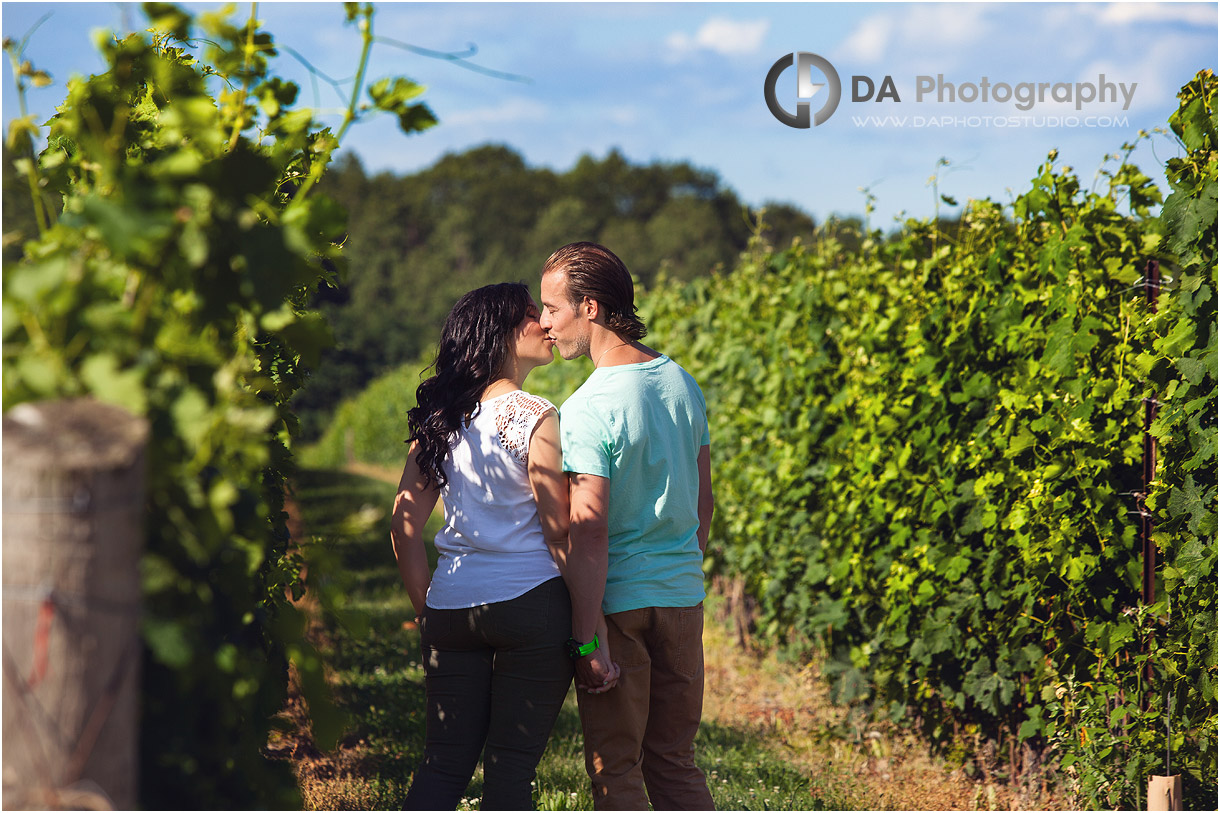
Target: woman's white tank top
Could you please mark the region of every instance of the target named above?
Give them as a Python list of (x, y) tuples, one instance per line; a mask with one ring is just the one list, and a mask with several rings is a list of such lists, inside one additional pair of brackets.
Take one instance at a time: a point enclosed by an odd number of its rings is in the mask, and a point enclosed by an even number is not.
[(469, 424), (453, 434), (444, 469), (449, 481), (441, 491), (446, 524), (434, 539), (440, 556), (427, 595), (426, 605), (435, 609), (459, 609), (512, 599), (561, 574), (546, 545), (526, 466), (531, 435), (544, 414), (555, 407), (547, 400), (518, 390), (481, 402)]

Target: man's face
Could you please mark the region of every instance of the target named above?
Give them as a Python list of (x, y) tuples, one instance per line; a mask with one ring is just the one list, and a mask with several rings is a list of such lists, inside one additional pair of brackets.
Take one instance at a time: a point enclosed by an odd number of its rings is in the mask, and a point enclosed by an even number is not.
[(562, 358), (569, 360), (588, 354), (590, 342), (589, 322), (579, 307), (572, 304), (568, 298), (566, 273), (559, 271), (552, 271), (543, 275), (540, 288), (542, 308), (539, 324), (557, 348)]

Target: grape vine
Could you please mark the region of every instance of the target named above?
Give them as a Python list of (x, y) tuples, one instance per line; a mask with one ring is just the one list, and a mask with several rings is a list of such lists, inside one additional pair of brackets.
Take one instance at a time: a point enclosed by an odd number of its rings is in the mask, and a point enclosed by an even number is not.
[[(225, 11), (194, 16), (170, 4), (145, 4), (149, 32), (98, 39), (108, 69), (99, 75), (72, 80), (46, 131), (46, 148), (34, 155), (40, 128), (31, 114), (13, 121), (7, 141), (31, 187), (38, 233), (25, 236), (21, 260), (5, 267), (3, 285), (4, 407), (23, 401), (85, 395), (123, 406), (150, 421), (147, 547), (142, 562), (145, 655), (142, 681), (141, 805), (152, 809), (299, 806), (291, 769), (261, 755), (275, 714), (284, 706), (289, 662), (294, 664), (313, 711), (317, 735), (334, 740), (340, 722), (330, 702), (317, 655), (304, 638), (304, 620), (289, 599), (302, 594), (301, 559), (290, 547), (283, 506), (295, 421), (287, 403), (330, 338), (326, 323), (306, 306), (320, 281), (340, 273), (344, 212), (314, 189), (351, 122), (380, 111), (396, 116), (405, 134), (425, 129), (437, 120), (416, 98), (424, 89), (400, 76), (365, 83), (374, 19), (371, 5), (346, 4), (346, 18), (364, 42), (351, 100), (338, 135), (316, 122), (313, 110), (294, 108), (299, 89), (270, 71), (276, 49), (271, 33), (261, 30), (254, 5), (246, 22), (231, 23)], [(18, 43), (5, 42), (21, 82), (45, 78), (22, 60)]]
[[(1166, 165), (1171, 193), (1166, 200), (1151, 179), (1120, 155), (1101, 192), (1088, 192), (1053, 151), (1012, 206), (970, 200), (955, 234), (943, 234), (936, 223), (909, 221), (893, 240), (872, 231), (850, 250), (827, 228), (812, 242), (777, 251), (753, 250), (735, 272), (651, 291), (641, 307), (657, 339), (701, 381), (708, 398), (718, 508), (709, 551), (713, 569), (743, 578), (760, 605), (760, 636), (802, 650), (823, 648), (838, 698), (868, 704), (897, 719), (913, 714), (934, 741), (992, 740), (1006, 747), (1006, 771), (1021, 770), (1022, 754), (1055, 758), (1084, 806), (1139, 807), (1146, 775), (1163, 772), (1167, 744), (1192, 800), (1214, 800), (1216, 787), (1216, 79), (1206, 71), (1183, 88), (1171, 126), (1183, 154)], [(1164, 404), (1152, 429), (1162, 445), (1155, 482), (1147, 498), (1163, 563), (1154, 604), (1142, 604), (1137, 492), (1142, 492), (1144, 398)], [(1145, 302), (1143, 279), (1149, 260), (1159, 261), (1167, 279), (1154, 314)]]

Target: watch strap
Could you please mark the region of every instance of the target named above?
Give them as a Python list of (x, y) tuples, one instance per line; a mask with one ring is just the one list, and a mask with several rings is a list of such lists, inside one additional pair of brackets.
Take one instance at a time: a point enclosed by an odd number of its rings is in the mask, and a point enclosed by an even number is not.
[(567, 642), (569, 653), (573, 659), (586, 656), (594, 652), (599, 646), (599, 640), (597, 635), (595, 634), (590, 642), (582, 644), (571, 638)]

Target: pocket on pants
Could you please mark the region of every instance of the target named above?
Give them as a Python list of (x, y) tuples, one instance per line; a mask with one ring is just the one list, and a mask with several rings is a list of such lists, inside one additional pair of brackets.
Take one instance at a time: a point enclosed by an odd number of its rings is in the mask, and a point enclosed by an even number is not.
[(702, 641), (703, 617), (703, 608), (701, 604), (693, 607), (681, 608), (677, 612), (678, 630), (676, 659), (674, 666), (674, 671), (685, 679), (694, 679), (702, 673), (704, 664)]
[(649, 665), (652, 660), (648, 647), (644, 639), (648, 624), (651, 623), (652, 612), (648, 607), (611, 614), (606, 616), (610, 639), (608, 643), (611, 658), (623, 671), (635, 669)]
[(442, 642), (450, 636), (452, 624), (452, 612), (426, 607), (420, 617), (420, 638), (421, 648), (426, 649)]

